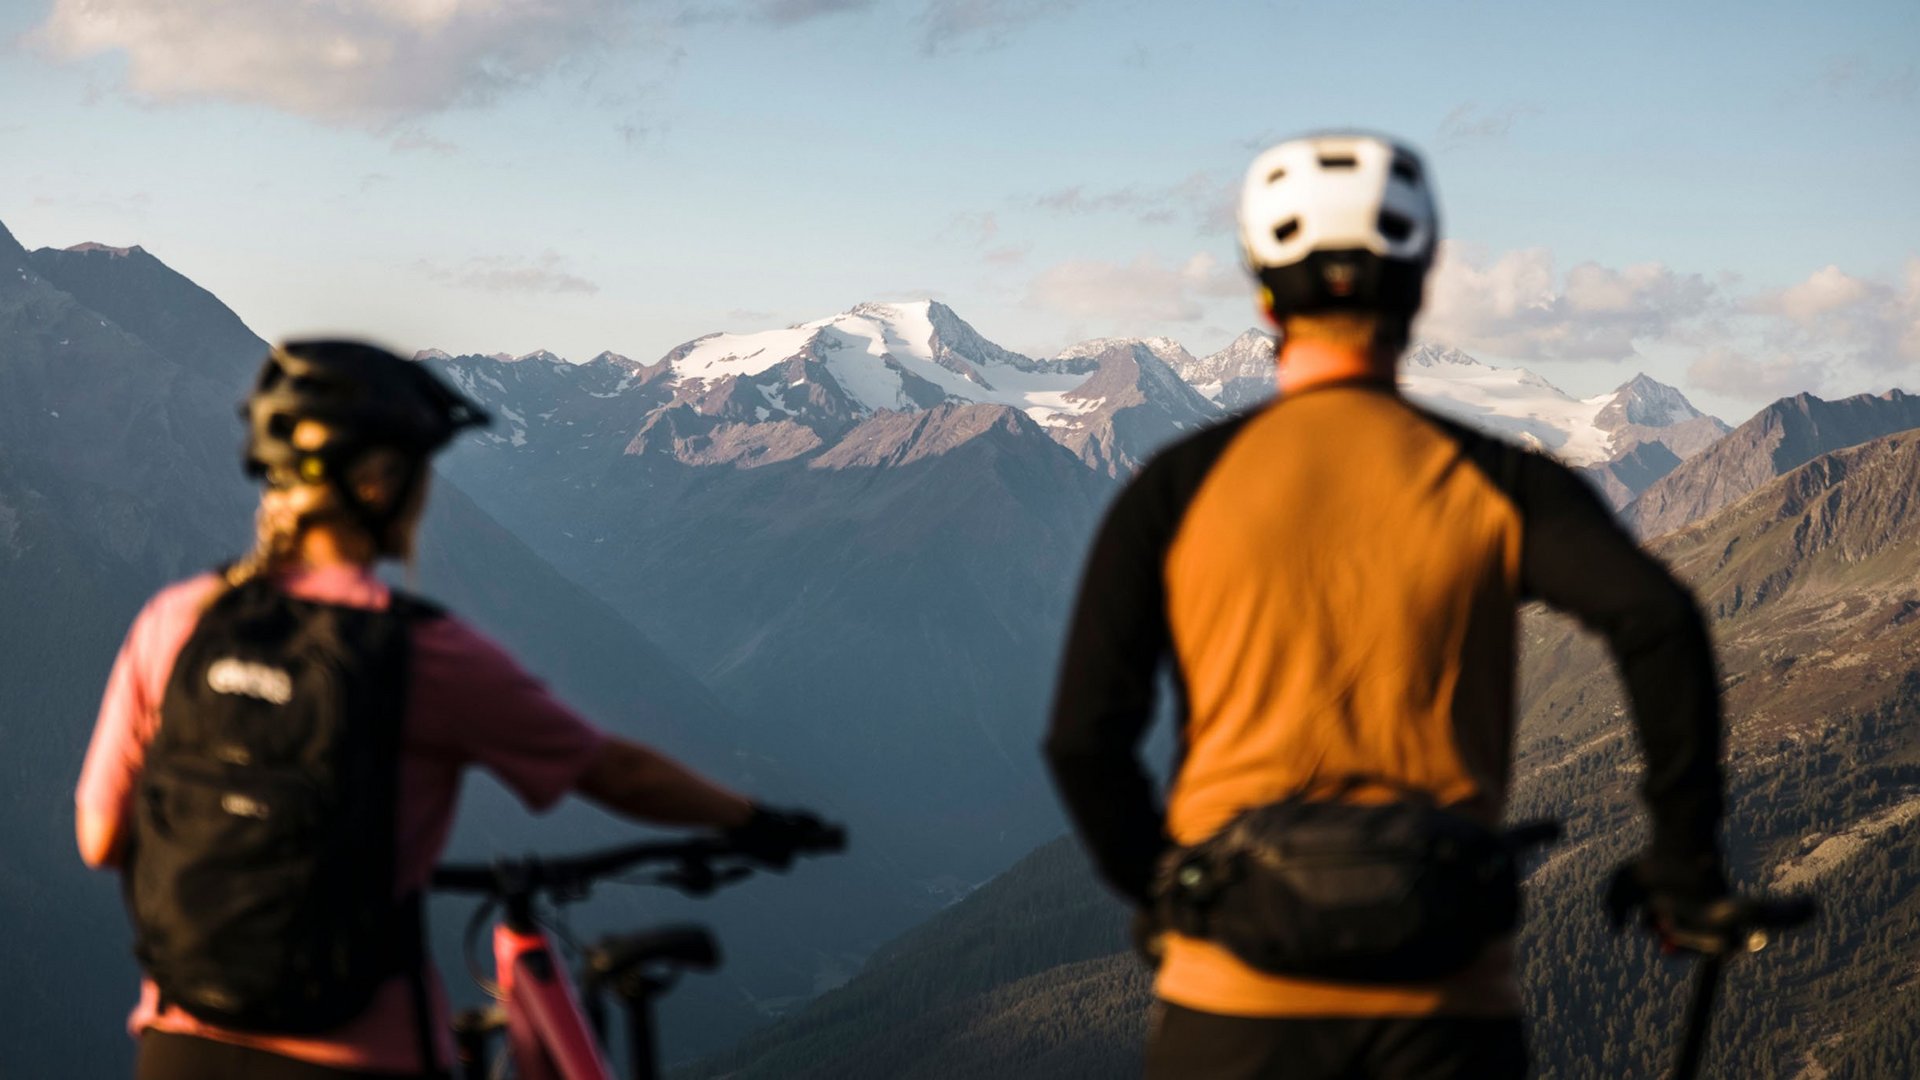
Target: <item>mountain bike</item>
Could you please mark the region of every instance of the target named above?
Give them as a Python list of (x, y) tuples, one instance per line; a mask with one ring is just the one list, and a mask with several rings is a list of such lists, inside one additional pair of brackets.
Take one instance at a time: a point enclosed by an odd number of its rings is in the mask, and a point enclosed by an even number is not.
[[(463, 942), (469, 970), (495, 1003), (455, 1014), (453, 1026), (463, 1080), (485, 1080), (510, 1058), (521, 1080), (614, 1080), (608, 1053), (606, 998), (613, 997), (623, 1009), (632, 1080), (653, 1080), (660, 1074), (653, 1020), (654, 1002), (686, 971), (713, 970), (721, 961), (713, 935), (698, 925), (672, 925), (607, 937), (576, 951), (580, 956), (579, 991), (554, 945), (569, 938), (558, 919), (543, 916), (541, 901), (555, 911), (586, 898), (595, 884), (605, 881), (671, 887), (698, 897), (750, 876), (757, 868), (786, 865), (756, 860), (721, 838), (633, 843), (571, 857), (502, 859), (489, 865), (442, 865), (432, 873), (433, 891), (482, 895), (484, 900), (469, 921)], [(823, 854), (844, 849), (844, 830), (829, 825), (797, 848), (795, 854)], [(488, 979), (475, 960), (478, 936), (497, 910), (492, 938), (495, 979)], [(504, 1032), (507, 1053), (502, 1059), (489, 1057), (493, 1039)], [(648, 864), (664, 868), (640, 876), (628, 873)]]

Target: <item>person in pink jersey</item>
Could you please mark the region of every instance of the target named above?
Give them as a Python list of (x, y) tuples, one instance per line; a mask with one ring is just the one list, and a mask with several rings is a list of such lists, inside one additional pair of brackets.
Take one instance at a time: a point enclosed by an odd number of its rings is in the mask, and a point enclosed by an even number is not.
[[(244, 589), (311, 614), (384, 613), (418, 603), (397, 597), (372, 571), (382, 557), (407, 557), (426, 494), (427, 459), (463, 426), (485, 422), (484, 414), (419, 365), (362, 343), (318, 340), (275, 348), (249, 401), (248, 471), (265, 481), (256, 549), (221, 573), (204, 574), (161, 590), (136, 617), (113, 666), (75, 797), (80, 855), (89, 866), (121, 868), (137, 890), (142, 801), (172, 797), (154, 793), (148, 755), (164, 725), (198, 724), (182, 702), (211, 699), (176, 670), (197, 634)], [(727, 829), (743, 846), (776, 860), (820, 824), (812, 815), (768, 810), (637, 743), (601, 731), (559, 701), (500, 648), (457, 618), (430, 609), (404, 621), (405, 678), (393, 695), (397, 726), (390, 841), (371, 837), (366, 850), (388, 853), (395, 904), (422, 891), (451, 830), (463, 771), (478, 764), (538, 812), (573, 791), (628, 818), (660, 824)], [(364, 1009), (326, 1030), (278, 1032), (228, 1026), (169, 999), (149, 974), (128, 1025), (139, 1041), (139, 1080), (437, 1076), (453, 1061), (444, 992), (422, 956), (412, 968), (367, 981)], [(276, 682), (278, 668), (216, 662), (204, 682), (250, 708), (284, 704), (299, 686)]]

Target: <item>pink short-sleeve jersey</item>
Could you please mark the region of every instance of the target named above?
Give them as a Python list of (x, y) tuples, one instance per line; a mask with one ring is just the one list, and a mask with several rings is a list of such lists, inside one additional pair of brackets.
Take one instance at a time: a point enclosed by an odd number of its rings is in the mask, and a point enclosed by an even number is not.
[[(476, 763), (490, 770), (532, 809), (545, 809), (571, 790), (606, 737), (558, 700), (499, 648), (455, 617), (427, 619), (415, 625), (399, 784), (396, 884), (402, 897), (425, 885), (450, 832), (463, 768)], [(219, 580), (206, 574), (162, 590), (139, 613), (113, 666), (76, 794), (79, 805), (103, 819), (125, 821), (134, 788), (160, 718), (159, 709), (174, 663)], [(422, 1069), (408, 980), (399, 976), (382, 987), (364, 1015), (325, 1037), (261, 1037), (215, 1028), (172, 1008), (160, 1010), (155, 985), (146, 980), (128, 1026), (136, 1034), (147, 1028), (237, 1043), (335, 1068), (407, 1073)], [(384, 610), (390, 590), (369, 572), (347, 566), (288, 573), (279, 583), (293, 596), (324, 603)], [(437, 978), (428, 978), (441, 1066), (452, 1062), (445, 996)]]

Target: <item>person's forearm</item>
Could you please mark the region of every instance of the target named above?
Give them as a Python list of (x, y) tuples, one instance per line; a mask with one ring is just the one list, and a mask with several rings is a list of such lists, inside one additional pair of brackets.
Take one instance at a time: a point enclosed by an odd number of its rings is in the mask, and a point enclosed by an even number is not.
[(655, 824), (733, 828), (745, 824), (752, 813), (751, 801), (644, 746), (617, 738), (608, 740), (575, 787), (580, 794), (624, 816)]
[(1154, 797), (1151, 781), (1134, 754), (1082, 754), (1050, 741), (1046, 756), (1058, 791), (1077, 832), (1103, 879), (1116, 891), (1142, 907), (1149, 902), (1157, 860), (1172, 842), (1166, 837), (1162, 813)]
[(89, 868), (98, 869), (118, 867), (123, 855), (123, 840), (125, 832), (119, 819), (81, 806), (76, 810), (76, 840), (82, 860)]
[(1657, 857), (1679, 863), (1717, 862), (1717, 834), (1722, 812), (1723, 779), (1721, 769), (1722, 724), (1718, 684), (1710, 640), (1702, 616), (1685, 593), (1677, 589), (1643, 619), (1637, 633), (1616, 633), (1612, 642), (1632, 706), (1647, 768), (1641, 791), (1652, 819), (1651, 851)]

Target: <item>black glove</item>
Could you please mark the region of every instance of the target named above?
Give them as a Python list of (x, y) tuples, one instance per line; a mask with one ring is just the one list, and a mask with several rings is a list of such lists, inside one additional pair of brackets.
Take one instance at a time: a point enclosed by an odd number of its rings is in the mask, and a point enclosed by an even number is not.
[(1608, 885), (1606, 901), (1613, 927), (1622, 929), (1635, 910), (1640, 911), (1642, 923), (1658, 935), (1667, 951), (1688, 951), (1715, 956), (1744, 947), (1745, 907), (1731, 896), (1716, 855), (1685, 863), (1646, 857), (1629, 861), (1617, 868)]
[(725, 833), (727, 843), (744, 855), (773, 869), (786, 869), (796, 853), (836, 851), (844, 847), (845, 837), (842, 827), (829, 824), (810, 812), (777, 810), (755, 803), (748, 822)]

